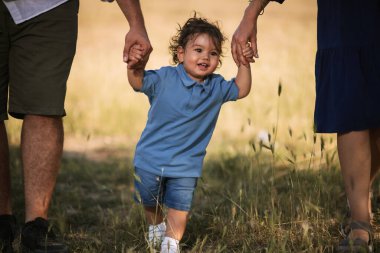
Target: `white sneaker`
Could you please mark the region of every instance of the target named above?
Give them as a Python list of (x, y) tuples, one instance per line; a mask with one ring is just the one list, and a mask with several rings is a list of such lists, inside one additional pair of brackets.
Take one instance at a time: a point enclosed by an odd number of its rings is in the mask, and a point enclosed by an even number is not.
[(165, 222), (163, 222), (157, 225), (149, 225), (148, 240), (149, 244), (154, 248), (158, 247), (164, 239), (166, 231), (166, 226)]
[(161, 253), (180, 253), (179, 245), (179, 241), (173, 238), (168, 237), (164, 237), (164, 238), (161, 245)]

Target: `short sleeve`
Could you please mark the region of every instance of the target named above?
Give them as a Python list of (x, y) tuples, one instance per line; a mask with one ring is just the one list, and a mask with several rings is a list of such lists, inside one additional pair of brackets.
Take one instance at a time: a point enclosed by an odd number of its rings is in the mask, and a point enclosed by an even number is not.
[(230, 101), (234, 101), (237, 100), (239, 92), (239, 90), (236, 84), (235, 79), (234, 77), (233, 79), (229, 81), (223, 80), (221, 84), (222, 91), (223, 95), (223, 103)]
[(147, 95), (150, 101), (153, 97), (155, 97), (159, 89), (160, 78), (158, 73), (154, 70), (144, 71), (143, 85), (140, 91)]

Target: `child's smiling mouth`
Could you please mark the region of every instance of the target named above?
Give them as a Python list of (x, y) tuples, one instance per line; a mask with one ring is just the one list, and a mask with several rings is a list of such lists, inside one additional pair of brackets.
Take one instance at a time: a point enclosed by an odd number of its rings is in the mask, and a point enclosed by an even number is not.
[(205, 63), (200, 63), (197, 65), (201, 68), (199, 69), (204, 69), (204, 70), (208, 68), (209, 65)]

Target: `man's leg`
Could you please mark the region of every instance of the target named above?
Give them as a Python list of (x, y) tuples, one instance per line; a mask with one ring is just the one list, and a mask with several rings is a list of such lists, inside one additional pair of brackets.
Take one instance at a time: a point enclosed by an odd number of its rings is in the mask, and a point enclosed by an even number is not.
[(16, 221), (15, 216), (11, 215), (12, 211), (11, 206), (11, 195), (9, 163), (9, 150), (6, 131), (4, 121), (0, 121), (0, 252), (13, 252), (12, 244), (15, 237), (16, 226)]
[[(8, 95), (9, 71), (8, 63), (9, 49), (10, 51), (8, 34), (5, 27), (5, 18), (0, 19), (0, 215), (5, 214), (11, 214), (11, 195), (9, 163), (9, 150), (7, 134), (4, 122), (8, 117), (7, 109)], [(0, 14), (2, 18), (6, 12), (6, 8), (2, 2), (0, 2)]]
[(21, 148), (24, 177), (26, 216), (25, 215), (26, 222), (22, 230), (21, 237), (22, 248), (23, 252), (34, 253), (38, 253), (42, 252), (47, 253), (51, 252), (58, 253), (67, 253), (68, 249), (66, 245), (56, 239), (54, 234), (50, 229), (49, 223), (47, 220), (49, 206), (56, 181), (56, 178), (59, 170), (63, 147), (63, 127), (61, 117), (53, 117), (30, 115), (26, 115), (23, 124), (21, 138)]
[(11, 203), (11, 184), (10, 180), (9, 159), (9, 151), (8, 140), (5, 125), (3, 120), (0, 124), (0, 215), (7, 214), (12, 214)]
[(56, 181), (56, 178), (59, 170), (63, 147), (63, 130), (62, 119), (59, 117), (48, 117), (31, 115), (27, 115), (24, 119), (22, 130), (21, 141), (22, 160), (23, 166), (25, 192), (26, 222), (33, 220), (39, 216), (47, 220), (49, 206)]

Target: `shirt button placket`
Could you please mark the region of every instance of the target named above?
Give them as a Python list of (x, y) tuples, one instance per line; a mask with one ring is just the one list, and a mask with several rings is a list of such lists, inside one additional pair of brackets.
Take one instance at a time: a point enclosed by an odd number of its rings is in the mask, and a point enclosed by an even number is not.
[(201, 84), (198, 84), (194, 85), (189, 107), (192, 111), (197, 107), (201, 97), (201, 94), (203, 90), (203, 86)]

